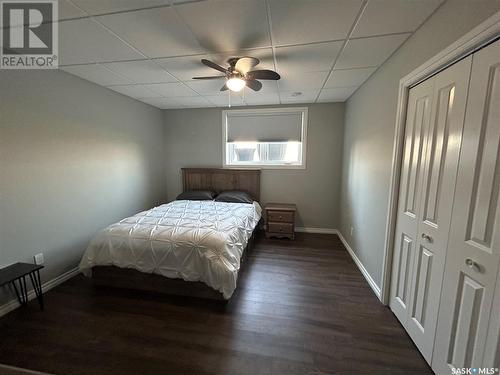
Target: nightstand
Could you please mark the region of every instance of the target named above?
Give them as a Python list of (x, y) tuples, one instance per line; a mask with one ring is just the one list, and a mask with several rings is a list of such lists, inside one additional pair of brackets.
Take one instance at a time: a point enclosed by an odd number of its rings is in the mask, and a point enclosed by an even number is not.
[(295, 227), (295, 221), (296, 205), (294, 204), (269, 203), (265, 205), (266, 221), (265, 232), (267, 238), (273, 237), (294, 239)]

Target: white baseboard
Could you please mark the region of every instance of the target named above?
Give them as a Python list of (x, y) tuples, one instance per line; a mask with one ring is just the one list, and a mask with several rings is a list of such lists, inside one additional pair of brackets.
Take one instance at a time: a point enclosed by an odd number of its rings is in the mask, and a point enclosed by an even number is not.
[[(71, 278), (75, 276), (79, 273), (79, 268), (77, 267), (70, 270), (57, 277), (42, 284), (42, 289), (43, 293), (45, 293), (56, 286)], [(20, 306), (20, 304), (16, 298), (6, 303), (0, 307), (0, 317), (14, 310)], [(31, 300), (37, 297), (33, 289), (28, 292), (28, 300)]]
[(338, 230), (336, 229), (327, 228), (311, 227), (295, 227), (295, 231), (297, 232), (308, 233), (327, 234), (338, 234)]
[(380, 288), (373, 279), (360, 260), (352, 249), (339, 230), (335, 229), (328, 228), (306, 227), (295, 227), (296, 232), (310, 233), (329, 234), (336, 234), (339, 238), (357, 266), (362, 274), (365, 278), (379, 300), (381, 300), (381, 290)]
[(339, 238), (345, 247), (355, 263), (365, 278), (379, 300), (381, 300), (381, 290), (380, 288), (373, 279), (360, 260), (345, 239), (340, 231), (338, 231), (337, 234)]

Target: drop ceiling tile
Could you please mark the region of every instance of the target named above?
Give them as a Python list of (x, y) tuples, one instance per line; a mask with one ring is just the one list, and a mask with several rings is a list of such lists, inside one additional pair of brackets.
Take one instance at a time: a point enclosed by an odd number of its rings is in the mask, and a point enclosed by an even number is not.
[(319, 102), (343, 102), (349, 98), (354, 92), (358, 87), (356, 86), (354, 87), (331, 88), (322, 90), (318, 99)]
[(141, 101), (145, 103), (156, 107), (162, 109), (169, 109), (180, 108), (184, 107), (182, 105), (177, 99), (173, 98), (167, 98), (160, 97), (156, 98), (144, 98), (138, 99)]
[(168, 83), (148, 84), (143, 86), (157, 93), (164, 97), (178, 97), (195, 96), (199, 95), (181, 82), (176, 82), (172, 83)]
[(184, 83), (201, 95), (217, 95), (222, 87), (225, 83), (225, 78), (223, 77), (222, 79), (206, 80), (197, 80), (187, 81)]
[(137, 99), (142, 98), (146, 98), (161, 97), (160, 94), (149, 89), (143, 85), (120, 85), (118, 86), (109, 86), (108, 88), (130, 97)]
[(177, 57), (158, 59), (153, 60), (156, 62), (171, 74), (181, 81), (187, 81), (196, 76), (204, 76), (217, 75), (221, 73), (202, 64), (200, 59), (210, 59), (210, 55), (195, 55), (193, 56)]
[(96, 17), (96, 19), (112, 30), (125, 40), (130, 43), (136, 48), (149, 57), (164, 57), (186, 55), (203, 53), (204, 51), (199, 44), (189, 29), (182, 21), (171, 7), (163, 7), (133, 12), (121, 13)]
[(141, 59), (143, 56), (128, 46), (100, 25), (89, 18), (65, 21), (59, 23), (59, 34), (60, 46), (59, 50), (60, 56), (60, 65), (80, 64), (87, 63), (113, 61)]
[(271, 45), (269, 33), (265, 0), (220, 0), (212, 1), (188, 3), (175, 6), (176, 10), (187, 24), (201, 44), (206, 50), (211, 52), (232, 51), (246, 48), (267, 47)]
[[(229, 101), (231, 104), (231, 106), (246, 106), (246, 104), (243, 99), (239, 94), (231, 93), (231, 96), (227, 91), (221, 93), (217, 95), (209, 96), (205, 96), (205, 98), (218, 107), (229, 107)], [(229, 100), (229, 94), (231, 98)]]
[(243, 98), (241, 99), (248, 104), (253, 104), (257, 105), (264, 104), (279, 104), (279, 100), (278, 87), (276, 81), (266, 80), (261, 80), (262, 86), (261, 90), (255, 91), (247, 87), (239, 94), (232, 94), (235, 95), (239, 95)]
[(78, 65), (63, 67), (60, 69), (69, 73), (80, 77), (87, 80), (103, 86), (118, 85), (131, 83), (131, 81), (124, 77), (114, 73), (101, 64), (92, 64), (88, 65)]
[(266, 93), (256, 92), (258, 93), (247, 94), (245, 95), (244, 100), (248, 105), (275, 105), (280, 104), (280, 101), (278, 93)]
[(66, 0), (59, 0), (58, 3), (59, 20), (73, 19), (76, 18), (86, 17), (88, 15), (83, 11), (75, 6), (70, 2)]
[(338, 70), (334, 70), (330, 76), (324, 88), (342, 87), (346, 87), (359, 86), (378, 68), (374, 67), (369, 68), (347, 69)]
[(300, 95), (295, 95), (299, 92), (287, 91), (280, 91), (280, 96), (282, 104), (293, 103), (311, 103), (315, 102), (320, 90), (319, 89), (315, 90), (310, 90), (300, 91)]
[(159, 6), (169, 5), (170, 1), (168, 0), (70, 0), (75, 4), (90, 14), (95, 15), (116, 12), (127, 11), (137, 9)]
[(345, 39), (361, 7), (362, 1), (358, 0), (317, 0), (313, 1), (295, 0), (271, 0), (270, 3), (273, 37), (273, 41), (276, 45), (285, 44), (294, 44)]
[(402, 44), (405, 42), (409, 35), (410, 34), (400, 34), (395, 35), (358, 39), (353, 39), (349, 40), (344, 50), (339, 58), (335, 67), (337, 69), (343, 69), (367, 67), (379, 66)]
[(275, 52), (277, 61), (277, 72), (284, 77), (301, 72), (322, 71), (326, 71), (331, 69), (332, 65), (342, 46), (343, 42), (328, 42), (326, 43), (322, 43), (307, 45), (302, 45), (276, 48)]
[(395, 33), (415, 31), (440, 4), (443, 0), (408, 1), (394, 0), (370, 0), (362, 16), (354, 29), (352, 36), (359, 37)]
[(321, 89), (330, 71), (324, 71), (322, 72), (308, 72), (296, 73), (288, 75), (284, 75), (278, 82), (279, 84), (280, 90), (287, 91), (299, 91), (317, 89)]
[(181, 104), (183, 107), (192, 108), (194, 108), (215, 107), (215, 104), (214, 104), (204, 97), (200, 96), (195, 96), (197, 97), (188, 97), (176, 98)]
[(158, 64), (149, 60), (143, 60), (141, 61), (121, 62), (105, 64), (104, 65), (113, 71), (129, 78), (133, 83), (155, 83), (176, 82), (176, 79), (168, 73)]
[(248, 88), (245, 89), (245, 93), (249, 93), (251, 95), (256, 94), (254, 95), (277, 93), (278, 91), (278, 86), (277, 81), (269, 80), (259, 80), (262, 84), (262, 89), (256, 92)]

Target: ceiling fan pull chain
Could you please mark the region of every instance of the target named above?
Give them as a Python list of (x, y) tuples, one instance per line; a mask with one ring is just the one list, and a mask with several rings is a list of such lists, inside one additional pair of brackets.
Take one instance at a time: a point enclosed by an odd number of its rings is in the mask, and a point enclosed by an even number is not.
[(228, 90), (229, 102), (229, 108), (231, 108), (231, 92), (232, 91)]

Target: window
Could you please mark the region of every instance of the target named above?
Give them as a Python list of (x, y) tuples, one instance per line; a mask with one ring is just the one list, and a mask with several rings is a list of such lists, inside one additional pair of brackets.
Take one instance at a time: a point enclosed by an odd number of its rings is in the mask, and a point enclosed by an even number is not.
[(267, 109), (237, 110), (231, 110), (223, 111), (223, 164), (227, 167), (257, 166), (263, 168), (305, 168), (305, 156), (307, 117), (307, 108), (265, 108)]

